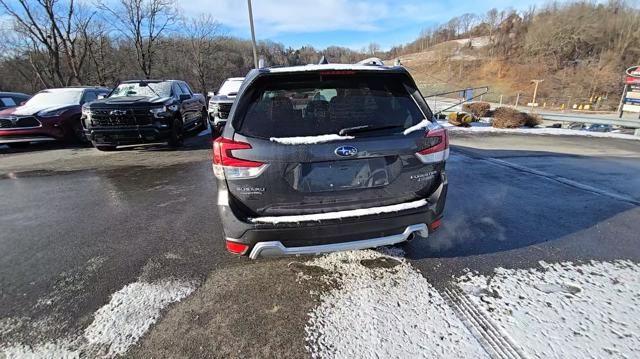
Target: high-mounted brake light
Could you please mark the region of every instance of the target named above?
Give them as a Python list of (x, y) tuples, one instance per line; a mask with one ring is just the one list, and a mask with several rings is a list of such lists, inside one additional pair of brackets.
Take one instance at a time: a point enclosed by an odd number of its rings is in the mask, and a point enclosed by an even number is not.
[(247, 143), (235, 141), (222, 137), (218, 137), (213, 143), (213, 170), (216, 177), (220, 179), (239, 179), (254, 178), (258, 176), (263, 172), (267, 165), (263, 163), (239, 158), (234, 156), (234, 151), (252, 149), (251, 145)]
[(448, 135), (445, 128), (437, 127), (439, 128), (433, 128), (428, 131), (425, 136), (427, 140), (427, 147), (416, 153), (416, 156), (424, 163), (435, 163), (447, 160), (449, 156), (449, 144)]
[(322, 71), (321, 70), (320, 75), (326, 76), (331, 75), (352, 75), (356, 73), (355, 71), (351, 70), (331, 70), (327, 71)]

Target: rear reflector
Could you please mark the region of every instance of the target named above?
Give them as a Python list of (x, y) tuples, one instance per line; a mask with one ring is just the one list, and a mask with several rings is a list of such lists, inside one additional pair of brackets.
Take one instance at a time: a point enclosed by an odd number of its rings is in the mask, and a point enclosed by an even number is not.
[(449, 155), (449, 144), (448, 135), (445, 129), (440, 127), (431, 129), (426, 133), (425, 138), (427, 139), (426, 143), (427, 147), (416, 153), (417, 157), (424, 163), (433, 163), (442, 162), (448, 159)]
[(254, 178), (260, 175), (267, 165), (263, 163), (235, 157), (233, 151), (252, 149), (251, 145), (247, 143), (235, 141), (222, 137), (218, 137), (213, 143), (213, 171), (217, 178), (224, 179), (225, 177), (228, 179)]
[(240, 243), (227, 240), (226, 243), (226, 247), (228, 251), (234, 254), (243, 255), (248, 251), (249, 246), (245, 244)]
[(434, 231), (438, 229), (442, 224), (441, 219), (437, 219), (429, 225), (429, 229), (432, 231)]

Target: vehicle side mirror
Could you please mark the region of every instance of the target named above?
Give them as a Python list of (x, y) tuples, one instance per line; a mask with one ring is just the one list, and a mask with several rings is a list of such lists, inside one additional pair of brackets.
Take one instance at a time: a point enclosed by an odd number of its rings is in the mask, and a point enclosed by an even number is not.
[(215, 91), (212, 91), (208, 92), (207, 96), (209, 97), (213, 97), (217, 94), (216, 93)]
[(188, 100), (191, 99), (191, 95), (189, 94), (182, 94), (179, 96), (179, 100), (182, 101)]
[(106, 98), (106, 95), (104, 94), (99, 94), (97, 97), (98, 101), (99, 100)]

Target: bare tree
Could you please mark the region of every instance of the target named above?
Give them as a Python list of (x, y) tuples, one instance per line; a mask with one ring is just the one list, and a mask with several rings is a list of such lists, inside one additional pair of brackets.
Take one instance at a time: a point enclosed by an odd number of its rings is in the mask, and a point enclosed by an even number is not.
[(99, 0), (98, 7), (104, 11), (116, 31), (134, 44), (137, 64), (145, 77), (150, 78), (153, 70), (158, 40), (171, 26), (176, 24), (179, 19), (175, 1), (171, 0), (119, 0), (112, 8), (111, 3), (105, 0)]
[(0, 0), (0, 8), (13, 19), (15, 31), (23, 35), (26, 40), (24, 44), (32, 53), (29, 57), (30, 64), (44, 86), (54, 85), (65, 86), (73, 83), (82, 84), (82, 72), (88, 52), (91, 40), (87, 29), (94, 15), (81, 7), (72, 0), (65, 1), (55, 0), (35, 0), (31, 1), (21, 0), (10, 1), (6, 0)]
[(373, 56), (374, 56), (379, 52), (381, 51), (380, 45), (376, 43), (373, 42), (369, 44), (367, 48), (368, 52)]
[[(471, 39), (471, 30), (477, 21), (477, 16), (474, 14), (470, 13), (467, 13), (463, 14), (459, 17), (460, 27), (461, 28), (463, 33)], [(471, 43), (471, 40), (468, 42)]]
[(457, 17), (455, 17), (451, 19), (444, 25), (443, 24), (443, 29), (445, 29), (447, 33), (446, 36), (446, 41), (448, 41), (458, 36), (460, 32), (460, 19)]
[(184, 28), (187, 38), (187, 42), (190, 58), (192, 61), (193, 70), (197, 78), (198, 86), (203, 93), (207, 91), (208, 80), (214, 71), (212, 58), (216, 55), (216, 51), (220, 46), (220, 41), (222, 37), (220, 33), (220, 24), (210, 15), (203, 15), (196, 19), (184, 20)]

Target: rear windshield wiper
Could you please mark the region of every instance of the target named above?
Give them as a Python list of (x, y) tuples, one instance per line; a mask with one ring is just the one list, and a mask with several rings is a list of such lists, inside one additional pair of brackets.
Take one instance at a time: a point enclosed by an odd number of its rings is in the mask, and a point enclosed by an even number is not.
[(404, 127), (400, 125), (387, 125), (379, 126), (363, 125), (359, 126), (349, 127), (341, 129), (338, 133), (339, 135), (343, 136), (351, 134), (369, 132), (388, 129)]

